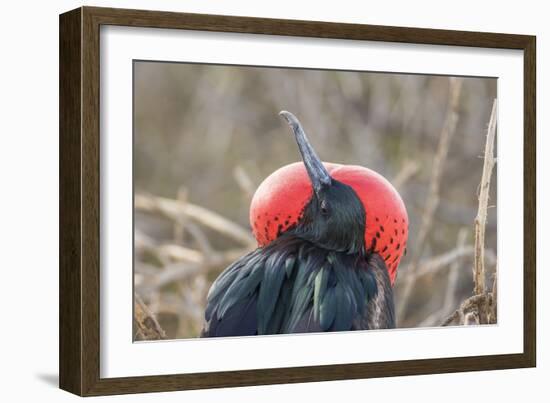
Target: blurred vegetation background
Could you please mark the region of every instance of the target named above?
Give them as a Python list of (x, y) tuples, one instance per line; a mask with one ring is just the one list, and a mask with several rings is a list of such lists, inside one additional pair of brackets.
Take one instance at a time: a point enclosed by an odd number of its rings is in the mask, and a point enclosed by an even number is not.
[[(142, 306), (154, 313), (167, 338), (197, 337), (201, 329), (206, 295), (213, 280), (233, 260), (255, 246), (249, 230), (248, 211), (252, 194), (261, 181), (278, 167), (301, 160), (293, 136), (278, 114), (281, 109), (289, 110), (300, 119), (320, 157), (325, 161), (362, 165), (377, 171), (394, 183), (405, 201), (410, 219), (409, 250), (401, 263), (395, 287), (395, 298), (398, 309), (398, 327), (438, 326), (466, 298), (472, 294), (473, 226), (478, 207), (478, 190), (481, 178), (486, 134), (493, 100), (496, 96), (497, 80), (490, 78), (461, 78), (454, 109), (452, 105), (453, 78), (441, 76), (229, 66), (151, 62), (134, 62), (135, 292)], [(496, 169), (491, 186), (485, 244), (488, 279), (496, 269)], [(456, 126), (447, 137), (448, 144), (440, 144), (451, 113), (456, 115)], [(422, 223), (429, 199), (437, 199), (429, 227)], [(422, 226), (427, 232), (417, 245)]]

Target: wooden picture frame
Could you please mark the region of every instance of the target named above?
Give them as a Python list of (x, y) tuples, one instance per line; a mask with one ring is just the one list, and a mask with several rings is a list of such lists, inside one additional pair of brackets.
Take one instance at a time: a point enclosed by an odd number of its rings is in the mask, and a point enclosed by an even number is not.
[[(534, 36), (366, 25), (193, 14), (151, 11), (83, 7), (60, 15), (60, 346), (60, 388), (83, 396), (225, 387), (334, 380), (531, 367), (536, 366), (536, 313), (535, 309), (536, 235), (536, 156), (535, 124), (536, 102), (536, 44)], [(100, 378), (99, 252), (100, 244), (100, 174), (99, 119), (100, 29), (101, 25), (108, 25), (310, 37), (522, 50), (524, 63), (524, 283), (524, 316), (523, 353), (496, 355), (282, 368), (115, 378)]]

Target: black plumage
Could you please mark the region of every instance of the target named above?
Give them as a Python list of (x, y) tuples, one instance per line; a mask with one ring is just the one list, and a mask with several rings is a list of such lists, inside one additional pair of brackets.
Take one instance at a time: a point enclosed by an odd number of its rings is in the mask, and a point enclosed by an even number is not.
[[(333, 180), (330, 186), (313, 195), (299, 223), (264, 248), (259, 248), (238, 260), (226, 269), (213, 284), (208, 295), (203, 337), (235, 336), (263, 334), (360, 330), (395, 327), (393, 294), (384, 260), (378, 254), (365, 251), (363, 238), (365, 221), (365, 213), (362, 205), (350, 187)], [(325, 211), (321, 213), (321, 205)]]
[(210, 290), (202, 337), (209, 337), (288, 333), (362, 330), (395, 327), (393, 295), (386, 267), (379, 254), (368, 254), (361, 257), (343, 252), (329, 251), (290, 234), (284, 234), (267, 247), (250, 253), (226, 269), (215, 282)]

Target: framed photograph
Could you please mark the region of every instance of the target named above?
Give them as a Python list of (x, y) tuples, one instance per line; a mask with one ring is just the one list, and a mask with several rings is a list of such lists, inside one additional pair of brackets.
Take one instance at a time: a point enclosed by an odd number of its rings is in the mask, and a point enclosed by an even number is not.
[(82, 396), (532, 367), (536, 364), (535, 281), (536, 261), (535, 36), (84, 7), (60, 15), (60, 388)]

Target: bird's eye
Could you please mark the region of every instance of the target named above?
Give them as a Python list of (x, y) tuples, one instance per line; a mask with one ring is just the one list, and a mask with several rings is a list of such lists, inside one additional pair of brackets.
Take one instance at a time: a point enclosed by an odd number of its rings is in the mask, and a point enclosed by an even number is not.
[(328, 203), (327, 204), (326, 200), (322, 200), (320, 204), (320, 208), (321, 214), (325, 216), (329, 214), (329, 210)]

